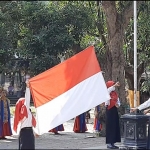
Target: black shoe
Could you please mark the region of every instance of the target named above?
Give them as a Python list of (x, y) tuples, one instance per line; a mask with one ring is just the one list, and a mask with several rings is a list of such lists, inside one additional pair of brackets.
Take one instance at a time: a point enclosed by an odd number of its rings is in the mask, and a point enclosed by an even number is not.
[(116, 148), (114, 149), (119, 149), (119, 147), (114, 145), (112, 145)]
[(116, 148), (114, 149), (119, 149), (119, 147), (114, 145), (115, 144), (110, 144), (114, 147)]
[(8, 139), (7, 138), (3, 137), (0, 137), (0, 140)]
[(54, 132), (55, 135), (59, 135), (59, 133), (58, 132)]

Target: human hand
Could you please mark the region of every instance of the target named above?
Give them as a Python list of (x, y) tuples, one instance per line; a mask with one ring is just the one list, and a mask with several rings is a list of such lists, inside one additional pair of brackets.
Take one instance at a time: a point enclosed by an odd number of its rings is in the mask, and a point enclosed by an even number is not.
[(117, 81), (114, 85), (115, 87), (120, 86), (120, 83), (118, 82)]
[(114, 105), (118, 108), (120, 106), (117, 104)]
[(35, 133), (34, 135), (36, 138), (40, 136), (39, 135)]
[(147, 114), (150, 110), (150, 109), (147, 109), (142, 112), (145, 114)]
[(27, 79), (26, 83), (26, 87), (30, 88), (29, 87), (29, 81)]
[(138, 108), (132, 108), (131, 107), (130, 112), (135, 112)]

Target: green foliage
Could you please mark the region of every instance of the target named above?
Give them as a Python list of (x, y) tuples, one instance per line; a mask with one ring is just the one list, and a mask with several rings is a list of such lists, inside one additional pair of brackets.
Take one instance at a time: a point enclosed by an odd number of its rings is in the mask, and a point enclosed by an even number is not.
[(150, 78), (147, 79), (142, 83), (140, 91), (145, 92), (149, 92), (150, 90)]
[[(96, 41), (95, 49), (99, 60), (103, 60), (104, 55), (106, 51), (105, 46), (107, 43), (107, 36), (106, 19), (103, 11), (101, 6), (101, 2), (93, 1), (17, 1), (7, 2), (9, 1), (4, 1), (0, 3), (0, 61), (0, 69), (1, 71), (22, 69), (17, 65), (10, 59), (15, 58), (15, 54), (20, 58), (26, 60), (30, 59), (30, 69), (34, 74), (37, 74), (50, 68), (59, 63), (60, 61), (57, 56), (60, 53), (66, 52), (67, 58), (74, 55), (72, 48), (76, 43), (83, 49), (90, 45), (92, 43)], [(150, 53), (149, 48), (149, 30), (150, 32), (149, 26), (150, 22), (149, 13), (149, 2), (147, 2), (146, 5), (142, 5), (140, 12), (138, 16), (138, 61), (139, 63), (143, 61), (148, 62)], [(125, 52), (128, 52), (126, 60), (131, 63), (131, 57), (133, 58), (133, 21), (132, 19), (126, 33), (124, 48), (123, 48)], [(116, 4), (118, 12), (122, 11), (132, 2), (121, 1), (117, 1)], [(130, 57), (128, 53), (132, 53)], [(29, 69), (29, 68), (21, 68), (23, 69)]]
[[(88, 30), (90, 30), (93, 18), (91, 16), (88, 7), (84, 5), (88, 2), (55, 2), (49, 1), (51, 2), (29, 1), (21, 1), (15, 2), (2, 2), (0, 5), (2, 10), (0, 14), (1, 19), (0, 24), (1, 28), (0, 29), (1, 36), (0, 40), (2, 41), (1, 47), (0, 47), (2, 51), (0, 57), (4, 57), (6, 54), (7, 65), (4, 64), (4, 60), (0, 62), (5, 66), (5, 71), (11, 68), (12, 64), (12, 60), (9, 58), (14, 58), (15, 53), (19, 58), (26, 59), (30, 59), (30, 70), (36, 74), (37, 74), (49, 68), (50, 68), (59, 63), (58, 59), (57, 57), (58, 53), (62, 53), (71, 49), (73, 45), (77, 43), (81, 45), (82, 37), (86, 36)], [(18, 66), (13, 63), (16, 70), (18, 70)]]
[[(150, 5), (150, 1), (149, 3), (148, 1), (142, 5), (141, 6), (138, 14), (137, 27), (137, 41), (138, 59), (138, 64), (141, 64), (139, 63), (144, 62), (146, 64), (145, 66), (149, 65), (149, 62), (147, 65), (147, 61), (148, 63), (150, 59), (150, 46), (149, 48), (150, 40), (150, 18), (149, 13), (150, 13), (149, 9)], [(133, 33), (134, 31), (133, 22), (134, 24), (133, 20), (131, 20), (127, 30), (126, 33), (124, 48), (124, 49), (126, 52), (126, 57), (127, 63), (129, 63), (133, 65), (133, 59), (134, 40)]]

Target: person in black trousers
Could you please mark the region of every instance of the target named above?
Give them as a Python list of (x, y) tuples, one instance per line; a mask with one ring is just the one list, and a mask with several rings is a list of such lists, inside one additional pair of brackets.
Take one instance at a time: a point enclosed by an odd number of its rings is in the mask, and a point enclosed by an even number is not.
[(115, 91), (115, 87), (120, 86), (119, 82), (108, 81), (106, 84), (106, 85), (108, 89), (108, 91), (110, 94), (111, 99), (109, 101), (105, 102), (106, 110), (106, 140), (107, 148), (112, 149), (118, 149), (120, 148), (114, 145), (117, 142), (121, 142), (120, 128), (119, 121), (118, 108), (120, 105), (120, 101), (118, 97), (118, 95)]
[(27, 84), (25, 96), (25, 98), (21, 98), (17, 101), (15, 109), (14, 126), (14, 131), (17, 132), (17, 127), (20, 121), (21, 125), (20, 127), (19, 142), (19, 150), (22, 149), (35, 149), (35, 138), (33, 130), (33, 126), (34, 127), (36, 126), (36, 122), (35, 119), (30, 110), (30, 91), (28, 81)]

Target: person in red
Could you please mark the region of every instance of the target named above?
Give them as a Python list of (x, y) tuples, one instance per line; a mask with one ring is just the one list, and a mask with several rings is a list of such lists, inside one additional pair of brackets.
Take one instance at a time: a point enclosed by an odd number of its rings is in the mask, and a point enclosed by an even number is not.
[(84, 113), (82, 114), (81, 114), (75, 118), (75, 120), (73, 130), (75, 133), (83, 133), (87, 131), (87, 128), (85, 120), (85, 113)]
[(10, 101), (6, 96), (6, 91), (2, 89), (1, 93), (0, 104), (0, 139), (6, 139), (5, 136), (11, 136), (12, 134), (10, 119)]
[(115, 91), (115, 87), (116, 87), (120, 86), (119, 82), (116, 82), (116, 83), (113, 81), (108, 81), (106, 84), (106, 85), (108, 89), (108, 91), (110, 94), (111, 99), (109, 101), (105, 102), (106, 110), (106, 140), (107, 148), (112, 149), (114, 149), (119, 148), (113, 144), (115, 143), (118, 142), (121, 142), (120, 128), (119, 121), (118, 108), (120, 105), (120, 103), (117, 92)]
[(20, 98), (17, 102), (15, 108), (14, 124), (13, 128), (16, 133), (17, 133), (17, 131), (19, 123), (20, 123), (20, 127), (19, 142), (19, 149), (35, 149), (35, 139), (33, 129), (34, 128), (31, 128), (36, 126), (36, 121), (30, 110), (30, 93), (29, 84), (27, 81), (26, 85), (27, 85), (26, 89), (25, 98)]
[(48, 131), (54, 133), (55, 134), (59, 134), (58, 131), (64, 131), (64, 127), (63, 124), (60, 125)]

